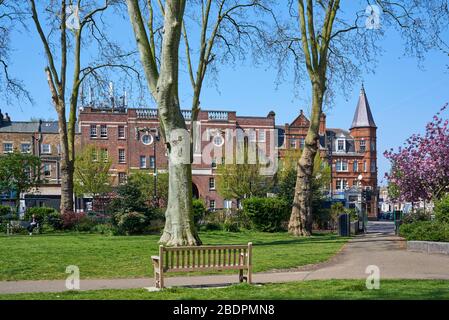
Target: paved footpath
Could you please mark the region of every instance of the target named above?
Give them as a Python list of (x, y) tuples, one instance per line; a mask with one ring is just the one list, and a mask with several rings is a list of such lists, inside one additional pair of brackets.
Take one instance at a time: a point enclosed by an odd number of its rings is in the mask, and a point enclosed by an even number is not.
[[(276, 283), (307, 280), (342, 279), (363, 279), (367, 278), (366, 268), (371, 265), (379, 267), (381, 279), (442, 279), (449, 280), (449, 256), (435, 254), (431, 255), (423, 253), (405, 251), (405, 241), (392, 234), (393, 228), (392, 223), (378, 222), (370, 222), (367, 235), (358, 236), (350, 240), (340, 253), (327, 262), (312, 266), (300, 268), (292, 271), (255, 273), (252, 280), (256, 283)], [(27, 292), (58, 292), (65, 291), (65, 280), (40, 281), (6, 281), (0, 282), (0, 294)], [(152, 278), (142, 278), (140, 279), (120, 279), (80, 280), (80, 290), (123, 289), (151, 287), (155, 285)], [(207, 276), (189, 276), (166, 278), (166, 286), (224, 286), (237, 282), (238, 275), (209, 275)]]

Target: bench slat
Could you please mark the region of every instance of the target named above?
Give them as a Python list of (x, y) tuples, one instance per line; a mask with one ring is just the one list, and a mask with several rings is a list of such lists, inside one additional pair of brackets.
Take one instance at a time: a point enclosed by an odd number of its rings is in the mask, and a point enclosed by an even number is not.
[(164, 273), (181, 272), (203, 271), (214, 270), (220, 271), (223, 270), (247, 270), (247, 266), (219, 266), (221, 267), (215, 266), (211, 266), (205, 267), (207, 266), (203, 267), (195, 267), (195, 269), (190, 268), (188, 267), (180, 268), (168, 269), (164, 269)]

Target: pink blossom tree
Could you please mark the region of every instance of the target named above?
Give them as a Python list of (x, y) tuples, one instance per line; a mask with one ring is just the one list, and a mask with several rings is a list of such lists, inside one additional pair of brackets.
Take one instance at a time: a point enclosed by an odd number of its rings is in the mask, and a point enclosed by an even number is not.
[(435, 200), (439, 199), (449, 191), (449, 119), (443, 119), (442, 114), (448, 106), (446, 103), (441, 109), (426, 126), (425, 135), (415, 134), (406, 140), (405, 147), (400, 147), (397, 153), (392, 149), (384, 153), (384, 156), (392, 162), (392, 169), (390, 173), (386, 175), (390, 185), (394, 185), (398, 191), (398, 200), (403, 201), (414, 202), (422, 200)]

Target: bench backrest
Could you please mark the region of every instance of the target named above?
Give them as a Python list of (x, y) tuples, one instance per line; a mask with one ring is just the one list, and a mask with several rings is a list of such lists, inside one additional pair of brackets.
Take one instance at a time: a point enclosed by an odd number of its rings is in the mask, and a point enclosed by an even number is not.
[(246, 269), (250, 267), (252, 263), (252, 242), (247, 245), (233, 245), (184, 247), (169, 247), (159, 246), (159, 252), (160, 262), (164, 272), (174, 272), (210, 270), (229, 270)]

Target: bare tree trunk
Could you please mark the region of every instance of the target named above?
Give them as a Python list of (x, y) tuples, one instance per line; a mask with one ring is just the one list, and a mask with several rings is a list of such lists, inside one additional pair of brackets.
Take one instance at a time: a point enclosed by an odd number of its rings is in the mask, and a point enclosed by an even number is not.
[(324, 90), (322, 85), (316, 84), (313, 87), (312, 114), (308, 133), (306, 137), (305, 146), (297, 165), (297, 177), (292, 211), (288, 227), (289, 233), (296, 236), (310, 236), (312, 232), (313, 217), (312, 214), (312, 184), (314, 160), (318, 149), (319, 129), (319, 125), (322, 107)]
[[(179, 48), (185, 4), (185, 0), (169, 0), (165, 1), (164, 20), (164, 31), (159, 72), (157, 68), (156, 58), (146, 31), (139, 5), (138, 0), (127, 0), (129, 15), (133, 27), (140, 56), (150, 91), (158, 104), (159, 118), (164, 139), (167, 147), (169, 162), (169, 191), (164, 232), (159, 243), (171, 246), (194, 245), (201, 244), (193, 222), (192, 189), (192, 176), (190, 156), (190, 136), (183, 116), (181, 112), (178, 94), (178, 72)], [(153, 31), (150, 22), (150, 36)]]

